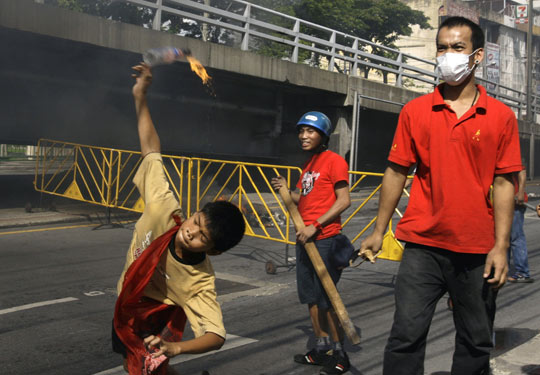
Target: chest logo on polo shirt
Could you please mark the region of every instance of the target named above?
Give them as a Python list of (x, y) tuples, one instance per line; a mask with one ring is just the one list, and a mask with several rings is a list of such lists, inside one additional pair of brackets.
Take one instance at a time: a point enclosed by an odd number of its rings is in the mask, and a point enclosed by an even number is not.
[(475, 135), (471, 138), (475, 141), (479, 142), (480, 140), (480, 129), (478, 129), (475, 134)]
[(397, 149), (397, 144), (393, 144), (392, 149), (392, 151)]
[(306, 171), (302, 178), (302, 186), (301, 193), (304, 197), (305, 196), (311, 192), (314, 186), (315, 182), (319, 177), (321, 173), (310, 171)]

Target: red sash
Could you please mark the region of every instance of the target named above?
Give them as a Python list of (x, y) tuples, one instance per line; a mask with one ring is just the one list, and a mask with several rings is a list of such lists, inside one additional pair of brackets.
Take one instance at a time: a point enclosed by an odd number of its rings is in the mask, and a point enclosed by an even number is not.
[(144, 337), (151, 334), (160, 336), (165, 341), (181, 341), (186, 321), (185, 313), (181, 307), (168, 305), (143, 296), (143, 291), (150, 280), (163, 252), (167, 251), (168, 245), (177, 232), (181, 223), (179, 218), (174, 217), (177, 225), (153, 241), (129, 267), (124, 278), (122, 290), (116, 302), (114, 318), (114, 327), (117, 334), (126, 347), (127, 355), (127, 362), (129, 374), (166, 374), (168, 359), (161, 364), (157, 369), (153, 369), (154, 364), (150, 363), (151, 355), (145, 347), (143, 341)]

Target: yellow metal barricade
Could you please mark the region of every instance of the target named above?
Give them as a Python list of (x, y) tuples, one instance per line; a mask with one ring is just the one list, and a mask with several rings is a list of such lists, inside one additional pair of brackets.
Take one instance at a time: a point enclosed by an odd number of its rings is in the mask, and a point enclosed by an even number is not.
[(41, 139), (38, 144), (38, 156), (36, 160), (36, 172), (34, 182), (35, 190), (90, 203), (110, 206), (113, 187), (111, 181), (113, 166), (119, 154), (116, 150), (90, 146), (86, 146), (73, 143)]
[(262, 164), (199, 158), (192, 158), (193, 165), (192, 176), (196, 182), (195, 190), (191, 198), (194, 203), (194, 210), (199, 210), (206, 202), (218, 200), (226, 200), (236, 204), (244, 214), (246, 221), (246, 234), (255, 237), (290, 244), (295, 244), (294, 231), (291, 235), (289, 214), (280, 199), (278, 194), (273, 190), (270, 182), (271, 178), (281, 175), (285, 178), (290, 186), (295, 184), (299, 177), (301, 172), (300, 168), (278, 165)]
[[(368, 203), (378, 200), (378, 195), (382, 186), (382, 181), (383, 173), (377, 173), (353, 171), (349, 171), (351, 183), (350, 188), (353, 211), (347, 216), (342, 218), (344, 219), (342, 225), (346, 233), (352, 233), (351, 241), (358, 249), (360, 246), (360, 239), (377, 220), (377, 213), (373, 212), (369, 214), (365, 213)], [(401, 261), (403, 250), (403, 246), (395, 237), (393, 230), (393, 220), (391, 219), (384, 237), (381, 251), (378, 258), (396, 261)], [(394, 214), (400, 218), (402, 215), (397, 207)], [(408, 191), (404, 188), (404, 194), (408, 196)]]
[[(42, 192), (112, 208), (117, 208), (137, 212), (143, 212), (144, 204), (132, 180), (141, 161), (139, 152), (83, 145), (72, 143), (41, 139), (38, 143), (38, 155), (36, 159), (36, 170), (34, 184), (36, 190)], [(174, 156), (163, 156), (165, 172), (172, 190), (181, 204), (185, 200), (188, 193), (184, 191), (185, 181), (188, 177), (187, 167), (189, 163), (189, 158)]]
[[(295, 244), (295, 236), (288, 213), (276, 192), (272, 189), (270, 179), (278, 175), (285, 177), (289, 186), (293, 188), (300, 176), (301, 169), (296, 167), (166, 155), (162, 155), (165, 174), (172, 190), (183, 208), (186, 218), (210, 201), (227, 200), (237, 205), (243, 213), (246, 221), (246, 234), (253, 237), (289, 244)], [(132, 181), (141, 161), (140, 152), (90, 146), (73, 143), (43, 139), (39, 141), (34, 184), (37, 191), (113, 208), (142, 212), (145, 205)], [(377, 173), (350, 171), (352, 207), (341, 217), (344, 230), (358, 249), (360, 239), (376, 221), (375, 201), (381, 188), (383, 173)], [(383, 248), (379, 258), (400, 261), (404, 246), (394, 237), (392, 219), (383, 241)], [(401, 213), (396, 207), (396, 215), (402, 217)]]

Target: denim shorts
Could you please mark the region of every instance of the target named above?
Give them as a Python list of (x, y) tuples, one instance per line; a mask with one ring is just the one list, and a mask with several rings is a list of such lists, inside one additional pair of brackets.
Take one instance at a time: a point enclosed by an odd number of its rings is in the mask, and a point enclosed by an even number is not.
[[(297, 287), (300, 303), (305, 304), (315, 304), (321, 309), (325, 310), (332, 308), (331, 303), (318, 277), (310, 259), (303, 245), (296, 243), (296, 261)], [(320, 240), (314, 242), (325, 265), (331, 278), (335, 285), (339, 281), (342, 271), (331, 265), (330, 256), (335, 249), (338, 236), (344, 236), (338, 233), (338, 235)]]

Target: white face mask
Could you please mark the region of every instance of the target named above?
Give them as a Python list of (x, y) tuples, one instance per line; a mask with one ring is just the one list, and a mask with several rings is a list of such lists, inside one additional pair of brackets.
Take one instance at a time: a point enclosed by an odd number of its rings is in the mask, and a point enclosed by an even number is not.
[(476, 62), (471, 69), (469, 66), (469, 57), (475, 53), (478, 49), (469, 54), (454, 53), (448, 52), (438, 57), (437, 58), (437, 68), (441, 78), (443, 80), (451, 86), (456, 86), (460, 84), (470, 75), (476, 64)]

